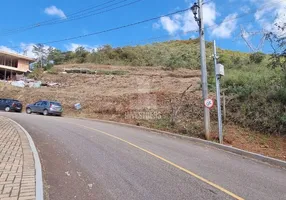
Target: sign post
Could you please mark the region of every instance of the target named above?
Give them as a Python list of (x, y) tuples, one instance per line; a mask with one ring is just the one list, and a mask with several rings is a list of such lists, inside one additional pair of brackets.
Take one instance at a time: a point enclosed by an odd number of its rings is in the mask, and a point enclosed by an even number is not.
[(216, 50), (216, 43), (215, 40), (213, 45), (214, 51), (214, 56), (213, 54), (214, 60), (215, 75), (216, 81), (216, 91), (217, 105), (218, 119), (219, 137), (219, 141), (222, 145), (223, 141), (222, 119), (221, 108), (221, 103), (220, 86), (220, 80), (221, 76), (224, 76), (224, 67), (222, 64), (218, 64), (217, 61), (218, 58)]

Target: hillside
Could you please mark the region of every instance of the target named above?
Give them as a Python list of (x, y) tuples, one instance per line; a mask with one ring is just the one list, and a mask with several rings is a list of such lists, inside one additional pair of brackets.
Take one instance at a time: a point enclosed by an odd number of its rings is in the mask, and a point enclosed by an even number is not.
[[(100, 46), (96, 52), (89, 52), (80, 46), (75, 52), (67, 51), (69, 52), (62, 52), (58, 50), (51, 51), (50, 59), (54, 60), (56, 65), (68, 63), (91, 63), (103, 65), (132, 66), (162, 66), (168, 69), (184, 68), (193, 69), (200, 69), (200, 52), (199, 39), (193, 40), (185, 40), (171, 41), (140, 46), (130, 46), (113, 48), (109, 45)], [(226, 50), (218, 49), (218, 53), (221, 55), (220, 60), (228, 67), (235, 65), (249, 64), (249, 55), (245, 53), (237, 52)], [(213, 53), (213, 47), (212, 43), (208, 42), (206, 43), (207, 61), (210, 67), (214, 64), (211, 57)]]
[[(286, 134), (286, 111), (284, 107), (286, 100), (285, 77), (282, 72), (283, 68), (273, 67), (270, 62), (270, 56), (261, 53), (251, 54), (218, 49), (219, 60), (225, 67), (226, 76), (222, 80), (222, 89), (230, 99), (229, 102), (231, 113), (228, 117), (230, 121), (255, 130), (266, 133), (284, 135)], [(116, 48), (106, 45), (100, 48), (95, 52), (89, 52), (80, 47), (74, 52), (62, 52), (55, 50), (51, 55), (56, 64), (69, 63), (88, 63), (123, 66), (138, 66), (137, 67), (147, 66), (151, 67), (158, 66), (165, 70), (173, 70), (181, 68), (196, 70), (200, 70), (199, 57), (199, 40), (195, 39), (196, 40), (172, 41), (141, 46), (129, 46), (120, 48)], [(214, 73), (212, 57), (212, 43), (206, 42), (207, 54), (207, 64), (209, 76), (209, 87), (210, 91), (215, 91)]]
[[(60, 84), (56, 87), (26, 88), (18, 88), (3, 84), (0, 97), (6, 97), (17, 98), (25, 104), (34, 102), (40, 99), (50, 99), (62, 102), (66, 116), (87, 117), (120, 121), (203, 138), (203, 130), (202, 123), (203, 115), (202, 111), (199, 63), (199, 45), (197, 39), (188, 41), (174, 41), (142, 46), (118, 48), (104, 47), (95, 52), (90, 53), (82, 49), (72, 52), (57, 52), (56, 63), (65, 63), (57, 65), (43, 73), (38, 69), (30, 75), (44, 82), (55, 82)], [(222, 80), (222, 90), (226, 95), (226, 120), (224, 124), (225, 142), (236, 147), (260, 153), (282, 159), (286, 159), (286, 116), (286, 111), (284, 106), (286, 101), (286, 93), (282, 83), (283, 77), (280, 68), (271, 69), (268, 55), (260, 54), (249, 54), (219, 49), (220, 60), (225, 66), (226, 75)], [(211, 58), (212, 45), (207, 42), (207, 49), (210, 96), (215, 99), (214, 89), (213, 66)], [(63, 73), (65, 69), (77, 69), (79, 68), (92, 70), (95, 74)], [(211, 114), (213, 137), (216, 141), (216, 109), (212, 109)], [(75, 103), (81, 103), (83, 109), (77, 112), (74, 107)]]

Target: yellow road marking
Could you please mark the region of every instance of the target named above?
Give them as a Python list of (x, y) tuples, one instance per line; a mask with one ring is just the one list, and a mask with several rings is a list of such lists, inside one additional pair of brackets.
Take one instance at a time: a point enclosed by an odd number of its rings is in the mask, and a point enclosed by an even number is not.
[[(106, 135), (115, 139), (119, 140), (132, 146), (142, 151), (159, 159), (182, 171), (208, 184), (221, 191), (238, 200), (244, 200), (243, 198), (238, 196), (235, 194), (216, 184), (186, 169), (164, 158), (154, 153), (149, 151), (130, 142), (118, 137), (103, 131), (97, 129), (82, 125), (78, 124), (70, 123), (71, 124), (72, 124), (86, 128)], [(68, 123), (70, 122), (66, 122)]]

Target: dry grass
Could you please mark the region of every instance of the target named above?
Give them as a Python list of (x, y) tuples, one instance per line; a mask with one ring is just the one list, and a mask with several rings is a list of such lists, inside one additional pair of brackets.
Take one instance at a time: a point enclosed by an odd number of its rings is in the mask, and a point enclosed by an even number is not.
[[(201, 93), (198, 88), (200, 83), (200, 73), (195, 70), (181, 69), (173, 71), (166, 71), (159, 67), (125, 67), (85, 64), (83, 65), (73, 65), (57, 66), (56, 69), (59, 74), (54, 74), (44, 73), (42, 81), (61, 83), (61, 86), (53, 88), (49, 87), (36, 88), (18, 88), (6, 84), (0, 83), (1, 89), (0, 97), (19, 99), (25, 105), (43, 99), (55, 100), (61, 102), (64, 108), (65, 115), (71, 116), (97, 118), (124, 122), (151, 127), (197, 137), (202, 137), (202, 115)], [(285, 138), (272, 136), (267, 138), (263, 135), (233, 126), (226, 126), (226, 133), (225, 141), (229, 144), (239, 148), (286, 160), (286, 143)], [(128, 71), (126, 75), (88, 74), (62, 74), (63, 68), (74, 68), (80, 67), (95, 70), (113, 71), (117, 70)], [(178, 95), (182, 93), (191, 84), (190, 92), (187, 93), (175, 125), (170, 124), (171, 102), (177, 99)], [(155, 111), (160, 113), (163, 118), (150, 120), (138, 119), (127, 119), (125, 114), (129, 112), (152, 112)], [(82, 110), (76, 111), (73, 106), (77, 103), (82, 103)], [(212, 121), (215, 121), (216, 111), (212, 110)], [(214, 123), (213, 127), (214, 131), (216, 126)], [(214, 94), (209, 95), (215, 98)]]

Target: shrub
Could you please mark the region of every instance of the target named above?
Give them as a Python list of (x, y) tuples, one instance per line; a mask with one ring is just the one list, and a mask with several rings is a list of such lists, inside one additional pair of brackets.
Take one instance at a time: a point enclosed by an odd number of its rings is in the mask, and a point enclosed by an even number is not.
[(41, 68), (37, 68), (33, 70), (33, 72), (28, 75), (28, 78), (31, 78), (37, 80), (41, 79), (43, 76), (43, 72), (45, 71)]
[(285, 105), (286, 103), (286, 88), (281, 88), (276, 92), (276, 96), (275, 94), (274, 98), (275, 99)]
[(47, 73), (50, 74), (55, 74), (53, 75), (59, 74), (58, 70), (54, 68), (51, 68), (47, 70)]
[(266, 55), (260, 52), (256, 52), (258, 53), (249, 54), (251, 55), (249, 57), (251, 62), (254, 63), (259, 64), (264, 60), (265, 56)]
[(233, 67), (233, 63), (231, 59), (232, 58), (226, 55), (227, 54), (223, 54), (221, 55), (220, 55), (219, 59), (219, 63), (223, 64), (226, 68), (232, 68)]
[(97, 74), (110, 75), (125, 75), (129, 73), (128, 71), (119, 70), (111, 71), (103, 70), (99, 70), (98, 69)]

